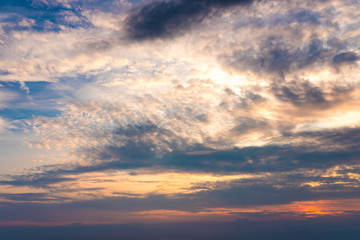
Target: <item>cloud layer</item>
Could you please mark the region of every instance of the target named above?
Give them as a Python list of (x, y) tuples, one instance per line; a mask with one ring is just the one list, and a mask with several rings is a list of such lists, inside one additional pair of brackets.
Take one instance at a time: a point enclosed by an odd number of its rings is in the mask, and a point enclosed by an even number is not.
[[(26, 225), (103, 224), (166, 222), (236, 221), (240, 219), (251, 221), (326, 219), (358, 218), (359, 180), (360, 83), (359, 60), (359, 1), (254, 1), (172, 0), (168, 1), (93, 1), (93, 5), (85, 1), (14, 1), (0, 5), (1, 12), (0, 95), (0, 141), (5, 152), (0, 182), (0, 225)], [(10, 172), (8, 164), (19, 170)]]
[(218, 15), (225, 10), (235, 6), (243, 6), (250, 5), (254, 0), (227, 0), (223, 1), (219, 0), (202, 0), (198, 1), (184, 0), (174, 0), (172, 1), (159, 1), (151, 2), (134, 10), (126, 19), (127, 29), (130, 38), (134, 40), (141, 40), (161, 38), (171, 37), (182, 34), (203, 21), (207, 18), (214, 15)]

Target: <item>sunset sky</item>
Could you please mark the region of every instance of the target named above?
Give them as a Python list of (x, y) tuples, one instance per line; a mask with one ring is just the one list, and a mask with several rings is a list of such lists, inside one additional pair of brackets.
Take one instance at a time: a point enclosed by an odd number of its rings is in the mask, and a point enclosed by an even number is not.
[(8, 239), (199, 239), (360, 239), (360, 0), (122, 0), (1, 0), (0, 5), (0, 233)]

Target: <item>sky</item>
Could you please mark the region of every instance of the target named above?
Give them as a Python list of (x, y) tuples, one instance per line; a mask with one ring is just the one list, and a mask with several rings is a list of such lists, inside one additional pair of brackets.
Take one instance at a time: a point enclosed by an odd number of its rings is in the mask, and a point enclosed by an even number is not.
[(360, 236), (360, 23), (360, 0), (40, 0), (9, 0), (0, 2), (0, 233), (8, 239), (147, 239), (356, 239)]

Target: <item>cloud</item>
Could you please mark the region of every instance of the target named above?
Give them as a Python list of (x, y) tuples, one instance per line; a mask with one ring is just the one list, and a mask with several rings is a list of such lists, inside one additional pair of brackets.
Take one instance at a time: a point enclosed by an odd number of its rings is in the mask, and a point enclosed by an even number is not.
[(277, 36), (272, 36), (265, 40), (261, 44), (260, 50), (256, 55), (248, 56), (246, 52), (234, 52), (236, 60), (231, 63), (231, 65), (242, 70), (251, 69), (255, 72), (255, 69), (270, 73), (276, 73), (283, 77), (287, 74), (308, 68), (316, 68), (320, 66), (329, 65), (334, 61), (336, 49), (325, 47), (325, 43), (319, 39), (313, 39), (308, 42), (303, 43), (304, 46), (299, 47), (293, 46), (291, 42), (287, 43), (287, 41)]
[(358, 135), (360, 130), (357, 126), (356, 128), (352, 128), (334, 129), (325, 131), (313, 132), (305, 132), (299, 133), (299, 135), (307, 137), (307, 138), (318, 139), (322, 142), (323, 142), (325, 146), (332, 147), (339, 146), (335, 148), (339, 148), (345, 150), (349, 150), (356, 149), (356, 144), (360, 139)]
[(1, 132), (6, 129), (7, 125), (7, 123), (4, 119), (0, 117), (0, 132)]
[(22, 202), (31, 202), (35, 203), (44, 202), (48, 202), (64, 200), (64, 199), (52, 197), (45, 193), (19, 193), (17, 194), (0, 194), (0, 198), (2, 199), (6, 199), (7, 201)]
[[(360, 119), (359, 80), (357, 38), (357, 18), (351, 15), (357, 5), (336, 1), (261, 1), (196, 1), (181, 0), (177, 1), (149, 1), (128, 13), (122, 12), (127, 2), (67, 1), (12, 7), (12, 13), (16, 18), (5, 23), (5, 33), (1, 36), (0, 73), (1, 85), (0, 98), (4, 103), (0, 112), (7, 124), (13, 124), (22, 135), (17, 137), (36, 150), (42, 151), (43, 156), (34, 158), (37, 167), (3, 175), (0, 180), (2, 223), (17, 221), (55, 224), (82, 222), (86, 224), (98, 224), (100, 215), (106, 223), (133, 222), (207, 220), (264, 219), (313, 216), (315, 209), (300, 213), (290, 209), (300, 201), (317, 201), (359, 197), (359, 123)], [(42, 28), (41, 21), (32, 21), (31, 15), (36, 9), (46, 18), (45, 7), (54, 15), (53, 28)], [(84, 16), (89, 26), (73, 25), (59, 17), (64, 11), (68, 13), (75, 11)], [(282, 212), (270, 212), (280, 204), (291, 204), (283, 207)], [(263, 207), (265, 203), (269, 205), (258, 212), (249, 207)], [(58, 11), (51, 8), (55, 3), (64, 8)], [(124, 41), (121, 36), (128, 36), (135, 44)], [(23, 159), (29, 159), (30, 154), (22, 153)], [(48, 165), (39, 165), (40, 159)], [(60, 156), (57, 151), (68, 153)]]
[(7, 181), (0, 181), (0, 184), (4, 185), (21, 186), (31, 186), (42, 187), (46, 187), (50, 184), (52, 184), (58, 182), (63, 182), (72, 180), (74, 179), (67, 178), (57, 177), (53, 175), (50, 175), (50, 177), (45, 176), (50, 174), (43, 175), (45, 174), (29, 174), (31, 175), (19, 176), (12, 176), (13, 180)]
[(2, 27), (5, 32), (18, 31), (24, 31), (28, 30), (44, 32), (49, 31), (60, 31), (66, 28), (86, 27), (90, 27), (91, 25), (85, 16), (80, 11), (69, 4), (61, 1), (53, 1), (22, 0), (18, 1), (7, 1), (0, 4), (0, 11), (6, 16), (3, 23), (6, 23)]
[(176, 35), (180, 35), (191, 29), (191, 27), (201, 23), (208, 17), (211, 15), (218, 14), (228, 8), (235, 6), (248, 5), (254, 2), (253, 0), (203, 0), (199, 1), (183, 0), (174, 0), (170, 1), (158, 1), (152, 2), (133, 10), (126, 20), (126, 27), (130, 38), (134, 40), (142, 40), (172, 37)]
[(9, 102), (10, 102), (18, 97), (16, 93), (10, 91), (3, 86), (5, 85), (1, 85), (0, 88), (0, 109), (3, 109), (7, 107)]
[(284, 83), (276, 84), (272, 87), (272, 92), (280, 101), (284, 102), (288, 102), (298, 107), (320, 108), (324, 109), (333, 107), (346, 101), (343, 97), (345, 95), (349, 95), (356, 88), (352, 86), (344, 87), (336, 87), (338, 86), (329, 87), (329, 89), (322, 89), (321, 86), (317, 86), (313, 83), (306, 80), (292, 80), (294, 81)]
[(342, 52), (344, 53), (340, 53), (333, 57), (333, 63), (336, 64), (340, 64), (351, 63), (356, 62), (359, 58), (356, 53), (352, 52)]
[(90, 1), (86, 0), (77, 0), (72, 2), (73, 5), (81, 7), (82, 9), (86, 9), (88, 11), (94, 11), (111, 12), (117, 14), (118, 14), (129, 9), (141, 1), (137, 0), (138, 1), (124, 0), (94, 0)]
[(16, 119), (20, 119), (31, 118), (36, 115), (56, 116), (60, 112), (56, 108), (58, 105), (56, 101), (61, 98), (61, 94), (58, 92), (53, 90), (51, 84), (47, 82), (13, 82), (3, 81), (0, 94), (0, 98), (3, 102), (4, 105), (0, 111), (1, 114), (4, 118), (13, 120)]
[[(0, 184), (17, 187), (28, 186), (49, 191), (50, 196), (66, 197), (69, 202), (78, 199), (92, 199), (97, 196), (110, 197), (119, 195), (138, 198), (155, 194), (205, 196), (209, 194), (220, 192), (229, 192), (229, 197), (247, 192), (249, 197), (240, 203), (254, 202), (253, 198), (264, 193), (266, 188), (273, 195), (273, 201), (292, 201), (298, 199), (302, 196), (304, 200), (327, 198), (346, 194), (353, 197), (357, 196), (355, 191), (360, 182), (357, 163), (360, 153), (356, 147), (358, 142), (357, 133), (358, 129), (345, 129), (341, 131), (316, 132), (300, 133), (290, 141), (297, 140), (297, 144), (293, 146), (265, 146), (223, 150), (196, 148), (192, 145), (188, 146), (189, 153), (179, 149), (158, 157), (150, 148), (142, 148), (140, 152), (141, 142), (135, 147), (127, 143), (123, 147), (107, 146), (83, 150), (83, 154), (92, 162), (84, 165), (78, 164), (66, 164), (41, 167), (28, 174), (20, 175), (8, 175)], [(299, 138), (303, 141), (303, 145), (299, 145)], [(270, 201), (272, 197), (268, 196), (265, 201)], [(296, 191), (299, 195), (290, 193)], [(310, 144), (305, 143), (307, 138)]]

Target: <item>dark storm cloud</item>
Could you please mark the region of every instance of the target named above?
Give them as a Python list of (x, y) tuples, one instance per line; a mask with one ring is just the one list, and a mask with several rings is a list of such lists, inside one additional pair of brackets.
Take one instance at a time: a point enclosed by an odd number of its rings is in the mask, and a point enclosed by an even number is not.
[(132, 11), (126, 20), (126, 27), (130, 38), (136, 40), (142, 40), (171, 37), (182, 34), (193, 26), (203, 22), (208, 17), (213, 14), (218, 14), (228, 8), (233, 6), (242, 5), (248, 5), (255, 1), (253, 0), (173, 0), (169, 1), (158, 1), (152, 2)]

